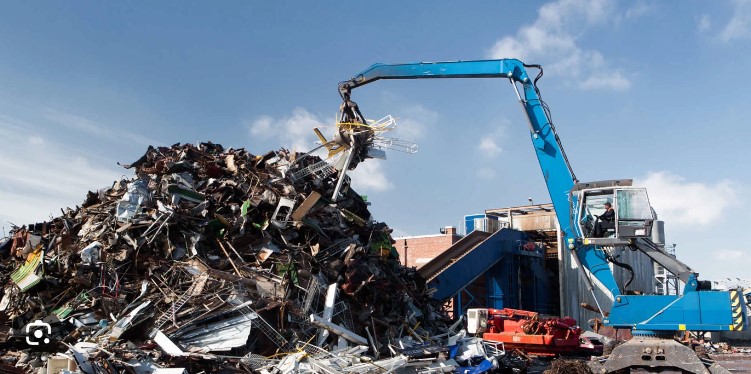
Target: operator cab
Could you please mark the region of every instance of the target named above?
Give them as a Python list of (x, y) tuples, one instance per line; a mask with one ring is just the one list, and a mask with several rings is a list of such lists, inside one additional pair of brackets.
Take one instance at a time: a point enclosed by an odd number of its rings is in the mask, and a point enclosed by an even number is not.
[[(632, 180), (614, 180), (588, 183), (580, 183), (574, 186), (572, 193), (576, 196), (576, 200), (578, 206), (576, 218), (582, 237), (589, 239), (590, 244), (596, 244), (611, 245), (628, 243), (631, 239), (651, 237), (651, 231), (655, 217), (650, 205), (646, 189), (631, 186)], [(611, 206), (614, 211), (613, 220), (601, 219), (606, 216), (607, 205)]]

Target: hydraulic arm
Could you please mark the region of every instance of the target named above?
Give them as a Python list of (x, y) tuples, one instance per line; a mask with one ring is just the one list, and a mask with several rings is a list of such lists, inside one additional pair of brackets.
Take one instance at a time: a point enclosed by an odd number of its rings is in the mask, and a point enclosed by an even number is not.
[[(576, 259), (613, 295), (620, 294), (619, 289), (605, 255), (591, 246), (579, 245), (580, 239), (574, 224), (571, 191), (578, 181), (569, 163), (546, 106), (536, 85), (543, 72), (541, 65), (527, 65), (516, 59), (445, 62), (427, 62), (396, 64), (375, 64), (352, 78), (339, 84), (339, 91), (344, 101), (342, 122), (363, 122), (358, 107), (350, 100), (351, 90), (377, 80), (394, 79), (467, 78), (503, 78), (510, 81), (527, 117), (531, 138), (556, 214), (561, 230), (564, 234), (566, 242), (577, 243)], [(539, 69), (539, 73), (533, 80), (527, 73), (527, 68)]]

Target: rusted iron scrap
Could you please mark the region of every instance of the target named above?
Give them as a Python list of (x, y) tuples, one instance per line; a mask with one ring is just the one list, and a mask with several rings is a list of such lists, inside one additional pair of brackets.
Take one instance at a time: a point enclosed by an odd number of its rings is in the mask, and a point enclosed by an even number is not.
[[(80, 207), (63, 209), (59, 217), (15, 228), (0, 244), (0, 278), (5, 286), (0, 289), (0, 367), (27, 371), (103, 373), (150, 373), (177, 367), (189, 372), (379, 372), (378, 367), (397, 368), (413, 361), (399, 351), (408, 349), (407, 340), (422, 344), (445, 345), (430, 336), (448, 336), (450, 322), (439, 312), (440, 306), (425, 294), (424, 283), (413, 269), (401, 266), (387, 225), (373, 220), (364, 199), (346, 184), (336, 199), (331, 199), (339, 172), (318, 173), (321, 158), (283, 149), (259, 155), (211, 143), (150, 147), (142, 158), (123, 167), (134, 171), (133, 177), (116, 181), (109, 187), (89, 192)], [(414, 367), (436, 365), (430, 359)], [(355, 358), (368, 355), (374, 363)], [(305, 370), (300, 369), (299, 362), (309, 362)]]

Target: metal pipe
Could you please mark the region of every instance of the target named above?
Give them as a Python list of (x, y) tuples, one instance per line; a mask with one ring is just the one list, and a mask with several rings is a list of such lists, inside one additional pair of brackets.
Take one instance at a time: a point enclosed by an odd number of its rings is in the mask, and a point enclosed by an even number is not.
[(356, 334), (340, 326), (327, 321), (311, 313), (310, 318), (310, 322), (314, 325), (332, 332), (333, 333), (344, 338), (349, 341), (361, 345), (368, 345), (368, 341), (363, 337)]
[(340, 172), (340, 176), (332, 196), (332, 201), (336, 201), (339, 195), (339, 193), (346, 175), (346, 171), (348, 168), (354, 155), (355, 150), (354, 143), (354, 135), (351, 138), (349, 152), (346, 159), (341, 171)]

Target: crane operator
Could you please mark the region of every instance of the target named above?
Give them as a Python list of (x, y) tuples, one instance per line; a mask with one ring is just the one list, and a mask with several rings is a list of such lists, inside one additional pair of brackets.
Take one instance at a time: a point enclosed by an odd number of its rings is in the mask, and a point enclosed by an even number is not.
[(605, 202), (604, 205), (605, 211), (602, 215), (596, 216), (598, 220), (595, 224), (594, 237), (603, 237), (605, 233), (608, 229), (614, 229), (615, 227), (614, 223), (615, 217), (614, 211), (610, 202)]

